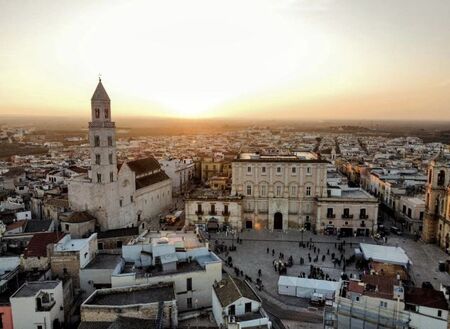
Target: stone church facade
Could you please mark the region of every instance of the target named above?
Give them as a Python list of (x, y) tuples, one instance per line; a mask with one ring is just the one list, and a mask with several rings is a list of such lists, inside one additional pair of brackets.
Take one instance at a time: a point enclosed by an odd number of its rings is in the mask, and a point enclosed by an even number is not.
[(91, 101), (91, 121), (89, 125), (89, 137), (91, 165), (88, 174), (75, 176), (68, 184), (69, 207), (73, 211), (86, 211), (97, 219), (97, 225), (102, 231), (140, 225), (146, 219), (157, 215), (172, 205), (172, 184), (170, 179), (161, 168), (157, 160), (152, 157), (126, 162), (122, 164), (117, 163), (116, 149), (115, 122), (111, 121), (111, 103), (100, 79)]

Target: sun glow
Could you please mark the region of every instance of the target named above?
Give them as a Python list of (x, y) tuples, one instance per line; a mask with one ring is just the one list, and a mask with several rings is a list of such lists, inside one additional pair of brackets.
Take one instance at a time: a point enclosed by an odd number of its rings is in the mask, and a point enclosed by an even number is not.
[[(426, 11), (430, 8), (416, 1), (417, 11), (431, 17), (434, 24), (418, 23), (414, 12), (407, 17), (401, 5), (390, 13), (368, 0), (342, 2), (331, 0), (134, 0), (62, 1), (43, 0), (38, 2), (4, 2), (0, 4), (0, 43), (8, 46), (0, 49), (0, 96), (3, 114), (7, 110), (35, 113), (38, 108), (50, 113), (84, 113), (98, 73), (102, 74), (104, 83), (112, 99), (113, 114), (162, 116), (195, 118), (228, 116), (253, 118), (290, 116), (294, 117), (315, 116), (320, 112), (322, 117), (334, 116), (336, 101), (349, 118), (353, 115), (368, 117), (360, 111), (361, 100), (369, 100), (373, 118), (380, 115), (379, 108), (390, 114), (394, 107), (410, 114), (412, 110), (440, 113), (450, 100), (446, 88), (450, 74), (450, 43), (428, 38), (436, 27), (448, 32), (448, 17), (444, 15), (446, 9)], [(416, 38), (417, 42), (397, 42)], [(403, 26), (412, 26), (416, 29), (404, 30)]]

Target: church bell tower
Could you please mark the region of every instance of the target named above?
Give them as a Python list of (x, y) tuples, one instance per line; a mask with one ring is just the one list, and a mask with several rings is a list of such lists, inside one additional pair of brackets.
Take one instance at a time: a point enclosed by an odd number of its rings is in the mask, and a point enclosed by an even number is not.
[(99, 81), (91, 100), (91, 122), (89, 122), (89, 136), (90, 150), (91, 166), (90, 177), (92, 182), (96, 184), (109, 184), (117, 181), (117, 163), (116, 152), (115, 129), (115, 122), (111, 122), (111, 114), (110, 99), (103, 86), (101, 79), (99, 77)]
[(450, 235), (448, 233), (450, 228), (444, 219), (445, 217), (447, 201), (450, 171), (450, 167), (446, 159), (442, 150), (437, 157), (431, 161), (428, 170), (428, 175), (426, 187), (426, 199), (425, 204), (426, 208), (423, 226), (422, 239), (426, 242), (434, 243), (436, 242), (443, 248), (448, 249), (450, 246)]

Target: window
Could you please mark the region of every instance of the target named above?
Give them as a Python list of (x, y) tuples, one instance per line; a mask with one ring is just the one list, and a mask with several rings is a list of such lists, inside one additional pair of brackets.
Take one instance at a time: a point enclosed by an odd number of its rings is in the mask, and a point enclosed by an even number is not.
[(122, 198), (120, 201), (119, 199), (119, 204), (121, 208), (123, 204), (123, 202)]
[(187, 278), (186, 281), (186, 290), (188, 291), (192, 291), (192, 278)]
[(291, 185), (291, 196), (294, 197), (296, 196), (297, 192), (297, 186), (293, 185), (292, 187)]
[(406, 214), (406, 207), (407, 206), (403, 205), (402, 210), (403, 214)]
[(103, 242), (99, 242), (98, 244), (98, 248), (99, 250), (103, 250), (104, 247)]
[(262, 174), (265, 174), (266, 172), (266, 168), (264, 165), (261, 169)]
[(387, 307), (387, 302), (383, 301), (380, 301), (380, 307), (388, 308)]
[(277, 167), (276, 171), (277, 169), (277, 174), (280, 174), (281, 172), (281, 167)]
[(437, 185), (440, 186), (444, 186), (445, 184), (445, 172), (444, 170), (440, 170), (440, 171), (437, 176)]
[(247, 169), (247, 173), (251, 173), (252, 171), (252, 170), (251, 166), (248, 166)]
[(360, 300), (359, 296), (356, 296), (355, 300), (356, 298), (356, 301), (358, 301)]
[(202, 212), (202, 205), (200, 204), (197, 205), (197, 210), (198, 212)]
[(113, 146), (113, 143), (112, 136), (108, 136), (108, 145), (109, 147)]
[(277, 186), (276, 189), (276, 193), (277, 197), (280, 197), (281, 195), (281, 186)]
[(96, 119), (100, 118), (100, 109), (96, 108), (95, 111), (95, 118), (98, 118)]
[(116, 248), (119, 248), (117, 249), (122, 248), (122, 241), (121, 240), (117, 240), (116, 243)]
[(253, 195), (252, 194), (252, 189), (251, 185), (247, 185), (246, 193), (247, 192), (246, 194), (249, 196)]
[(215, 204), (211, 204), (210, 207), (210, 212), (211, 214), (215, 214)]
[(65, 230), (68, 231), (69, 231), (69, 224), (65, 224)]
[(130, 202), (133, 202), (134, 200), (133, 196), (131, 194), (130, 198)]
[(193, 307), (192, 302), (192, 298), (187, 298), (187, 308), (191, 309)]
[(412, 214), (412, 212), (411, 208), (408, 208), (407, 212), (407, 216), (411, 218)]
[(311, 174), (311, 167), (307, 167), (306, 170), (306, 172), (308, 175)]
[(112, 166), (113, 162), (113, 155), (111, 152), (109, 155), (109, 164), (111, 164)]
[(37, 325), (37, 329), (43, 329), (43, 326), (41, 325)]
[(95, 147), (99, 147), (100, 145), (100, 137), (98, 136), (94, 136), (94, 145)]
[(419, 215), (419, 219), (422, 220), (423, 220), (424, 214), (424, 213), (422, 210)]
[(366, 210), (367, 209), (364, 208), (360, 209), (360, 219), (365, 219), (369, 216), (366, 215)]
[(229, 213), (228, 205), (224, 205), (224, 212), (225, 214)]
[(343, 217), (345, 218), (349, 218), (350, 213), (350, 209), (348, 208), (344, 208), (343, 213)]
[(251, 304), (252, 306), (251, 302), (247, 302), (249, 303), (245, 303), (245, 313), (250, 313), (251, 311)]
[(114, 180), (114, 176), (113, 172), (110, 172), (110, 182), (113, 182)]
[(307, 187), (306, 188), (306, 196), (311, 196), (311, 187), (309, 186)]
[(101, 173), (97, 173), (97, 182), (100, 183), (101, 183), (102, 180)]
[(439, 317), (443, 316), (442, 315), (442, 310), (438, 310), (437, 315)]
[(296, 174), (296, 170), (297, 168), (296, 167), (292, 167), (291, 171), (292, 169), (292, 174)]
[(105, 119), (108, 119), (109, 115), (109, 110), (110, 109), (106, 108), (104, 110), (104, 115)]
[(96, 165), (100, 165), (101, 163), (101, 156), (100, 154), (96, 154), (95, 157), (95, 163)]
[(235, 305), (230, 305), (228, 309), (228, 315), (235, 315)]
[(266, 190), (266, 185), (262, 185), (261, 188), (261, 196), (266, 196), (267, 191)]
[(327, 218), (334, 218), (333, 209), (334, 208), (327, 208)]

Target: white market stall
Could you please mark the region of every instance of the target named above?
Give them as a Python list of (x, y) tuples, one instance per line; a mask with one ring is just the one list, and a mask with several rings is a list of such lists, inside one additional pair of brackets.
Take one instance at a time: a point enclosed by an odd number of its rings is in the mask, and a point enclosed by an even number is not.
[(322, 280), (303, 278), (294, 277), (288, 276), (280, 276), (278, 283), (278, 293), (282, 295), (296, 296), (303, 298), (310, 298), (315, 293), (321, 294), (330, 299), (334, 297), (339, 290), (341, 286), (341, 282)]

